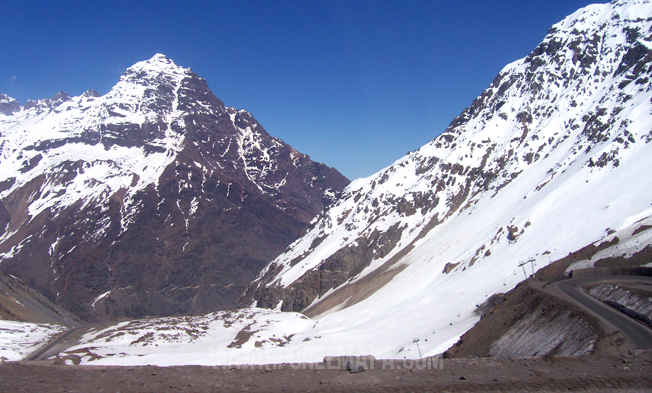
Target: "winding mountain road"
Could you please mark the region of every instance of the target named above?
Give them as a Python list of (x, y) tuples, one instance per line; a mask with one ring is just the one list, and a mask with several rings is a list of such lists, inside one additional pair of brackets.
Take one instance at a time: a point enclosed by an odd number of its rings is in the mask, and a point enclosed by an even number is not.
[(583, 291), (583, 288), (589, 285), (595, 285), (605, 283), (645, 282), (652, 285), (652, 277), (632, 276), (617, 276), (599, 277), (584, 277), (559, 281), (554, 284), (558, 289), (575, 302), (581, 306), (613, 326), (632, 342), (637, 349), (652, 349), (652, 330), (640, 322), (596, 299)]
[(81, 330), (88, 329), (88, 327), (78, 327), (76, 328), (70, 329), (63, 332), (57, 337), (25, 358), (24, 360), (30, 361), (41, 360), (46, 358), (49, 356), (56, 355), (61, 349), (58, 350), (53, 353), (49, 353), (55, 346), (63, 342), (73, 334)]

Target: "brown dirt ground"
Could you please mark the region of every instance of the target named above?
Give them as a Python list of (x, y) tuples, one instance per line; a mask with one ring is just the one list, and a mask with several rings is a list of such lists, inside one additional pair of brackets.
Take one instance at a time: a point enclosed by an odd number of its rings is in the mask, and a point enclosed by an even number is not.
[(433, 392), (492, 391), (567, 391), (571, 390), (592, 391), (652, 391), (652, 351), (635, 351), (621, 356), (554, 357), (512, 359), (485, 358), (481, 359), (444, 359), (425, 369), (404, 369), (402, 361), (389, 362), (376, 361), (373, 368), (366, 372), (352, 373), (343, 369), (324, 369), (324, 363), (302, 365), (306, 369), (297, 369), (298, 365), (250, 366), (246, 368), (193, 366), (179, 367), (115, 367), (54, 365), (46, 362), (15, 362), (0, 364), (0, 392), (199, 392), (238, 392), (242, 391), (263, 392), (302, 391), (318, 392), (322, 391), (337, 392), (351, 391), (368, 392), (429, 391)]

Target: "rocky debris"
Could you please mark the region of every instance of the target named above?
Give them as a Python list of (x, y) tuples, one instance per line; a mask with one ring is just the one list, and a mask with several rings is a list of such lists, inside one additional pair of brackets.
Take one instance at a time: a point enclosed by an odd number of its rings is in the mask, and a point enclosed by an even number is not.
[(315, 299), (324, 295), (332, 289), (338, 287), (357, 275), (369, 265), (373, 259), (387, 255), (395, 246), (401, 235), (403, 229), (398, 224), (389, 228), (384, 232), (376, 231), (367, 238), (361, 237), (358, 244), (342, 248), (326, 259), (315, 269), (306, 272), (297, 285), (286, 288), (278, 286), (267, 287), (265, 286), (249, 287), (238, 303), (241, 306), (247, 306), (253, 300), (257, 301), (258, 306), (271, 308), (281, 300), (283, 300), (282, 311), (292, 311), (305, 310)]

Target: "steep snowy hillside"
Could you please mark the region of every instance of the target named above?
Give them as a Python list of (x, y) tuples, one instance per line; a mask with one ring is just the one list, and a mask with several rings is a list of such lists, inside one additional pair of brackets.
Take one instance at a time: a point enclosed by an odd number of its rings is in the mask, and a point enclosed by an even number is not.
[(79, 315), (89, 319), (116, 316), (167, 315), (178, 313), (210, 311), (230, 306), (263, 265), (280, 253), (285, 247), (302, 234), (308, 222), (329, 203), (349, 181), (335, 170), (314, 162), (279, 139), (271, 137), (248, 112), (225, 106), (210, 90), (206, 82), (190, 70), (178, 66), (161, 54), (128, 68), (108, 94), (101, 96), (92, 90), (74, 98), (62, 91), (49, 99), (29, 101), (23, 106), (7, 95), (0, 95), (0, 267)]
[[(510, 290), (527, 275), (568, 254), (652, 215), (652, 143), (652, 1), (618, 0), (608, 4), (587, 6), (552, 27), (542, 43), (528, 56), (505, 67), (489, 87), (439, 137), (371, 177), (353, 182), (343, 193), (342, 198), (313, 222), (310, 231), (264, 269), (242, 298), (239, 304), (303, 312), (320, 320), (313, 333), (353, 348), (363, 341), (376, 357), (418, 356), (415, 342), (421, 342), (420, 352), (441, 353), (478, 320), (473, 311), (493, 293)], [(646, 238), (634, 246), (640, 250), (652, 241)]]

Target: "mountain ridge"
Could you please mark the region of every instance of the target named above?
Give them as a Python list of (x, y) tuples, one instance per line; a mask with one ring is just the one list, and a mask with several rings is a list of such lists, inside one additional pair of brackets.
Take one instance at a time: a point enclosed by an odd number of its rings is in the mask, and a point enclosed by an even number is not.
[(0, 170), (0, 267), (88, 319), (151, 314), (162, 315), (225, 309), (262, 265), (302, 233), (304, 227), (349, 181), (337, 171), (314, 161), (278, 139), (271, 137), (249, 112), (226, 106), (210, 90), (205, 80), (160, 54), (127, 69), (115, 86), (103, 97), (92, 90), (74, 98), (62, 91), (49, 99), (32, 100), (16, 110), (16, 101), (6, 96), (1, 97), (0, 133), (2, 140)]
[[(395, 327), (403, 338), (391, 337), (393, 348), (379, 342), (385, 356), (395, 356), (415, 338), (430, 337), (426, 325), (437, 331), (439, 345), (428, 352), (442, 351), (477, 320), (471, 311), (492, 293), (508, 291), (531, 273), (652, 214), (651, 201), (645, 190), (652, 187), (642, 170), (649, 166), (650, 119), (651, 27), (652, 4), (648, 1), (616, 1), (583, 8), (553, 26), (543, 41), (527, 57), (505, 66), (488, 88), (435, 139), (372, 176), (352, 182), (343, 192), (341, 198), (315, 221), (307, 235), (293, 243), (288, 250), (265, 267), (240, 300), (239, 305), (302, 312), (319, 320), (323, 330), (351, 331), (374, 336), (364, 320)], [(440, 316), (413, 317), (429, 307)], [(336, 329), (335, 322), (347, 320), (347, 328)], [(384, 310), (392, 304), (395, 316), (390, 318)], [(633, 248), (645, 248), (648, 238)]]
[[(538, 278), (553, 280), (581, 268), (648, 265), (652, 244), (652, 179), (646, 173), (652, 162), (652, 89), (649, 80), (652, 70), (652, 1), (627, 0), (585, 7), (556, 24), (529, 56), (506, 66), (487, 89), (440, 136), (372, 176), (352, 182), (335, 202), (310, 222), (307, 232), (264, 268), (239, 300), (242, 309), (192, 316), (135, 320), (117, 324), (85, 336), (80, 343), (60, 355), (60, 361), (102, 365), (182, 365), (196, 364), (227, 365), (317, 362), (322, 368), (324, 356), (357, 355), (392, 360), (429, 360), (449, 349), (486, 314), (494, 312), (477, 334), (484, 354), (496, 354), (491, 348), (517, 348), (519, 356), (552, 355), (565, 347), (564, 354), (585, 354), (596, 350), (596, 338), (623, 351), (623, 342), (575, 314), (559, 301), (530, 294), (545, 286)], [(177, 178), (192, 179), (195, 166), (188, 159), (168, 168), (161, 184), (169, 180), (178, 187), (158, 187), (167, 200), (179, 190)], [(152, 244), (136, 220), (121, 239)], [(108, 307), (127, 288), (122, 282), (119, 289), (96, 297), (96, 307)], [(190, 198), (175, 201), (162, 216), (193, 206)], [(230, 185), (224, 191), (233, 202), (252, 200)], [(241, 141), (227, 138), (219, 153), (240, 151)], [(162, 272), (179, 278), (188, 272), (170, 269)], [(144, 203), (158, 203), (152, 190)], [(197, 207), (205, 217), (213, 213), (203, 205)], [(175, 224), (186, 226), (183, 214)], [(187, 290), (173, 282), (175, 292)], [(500, 311), (494, 306), (506, 298)], [(536, 273), (537, 280), (523, 281)], [(186, 247), (184, 240), (175, 247)]]

